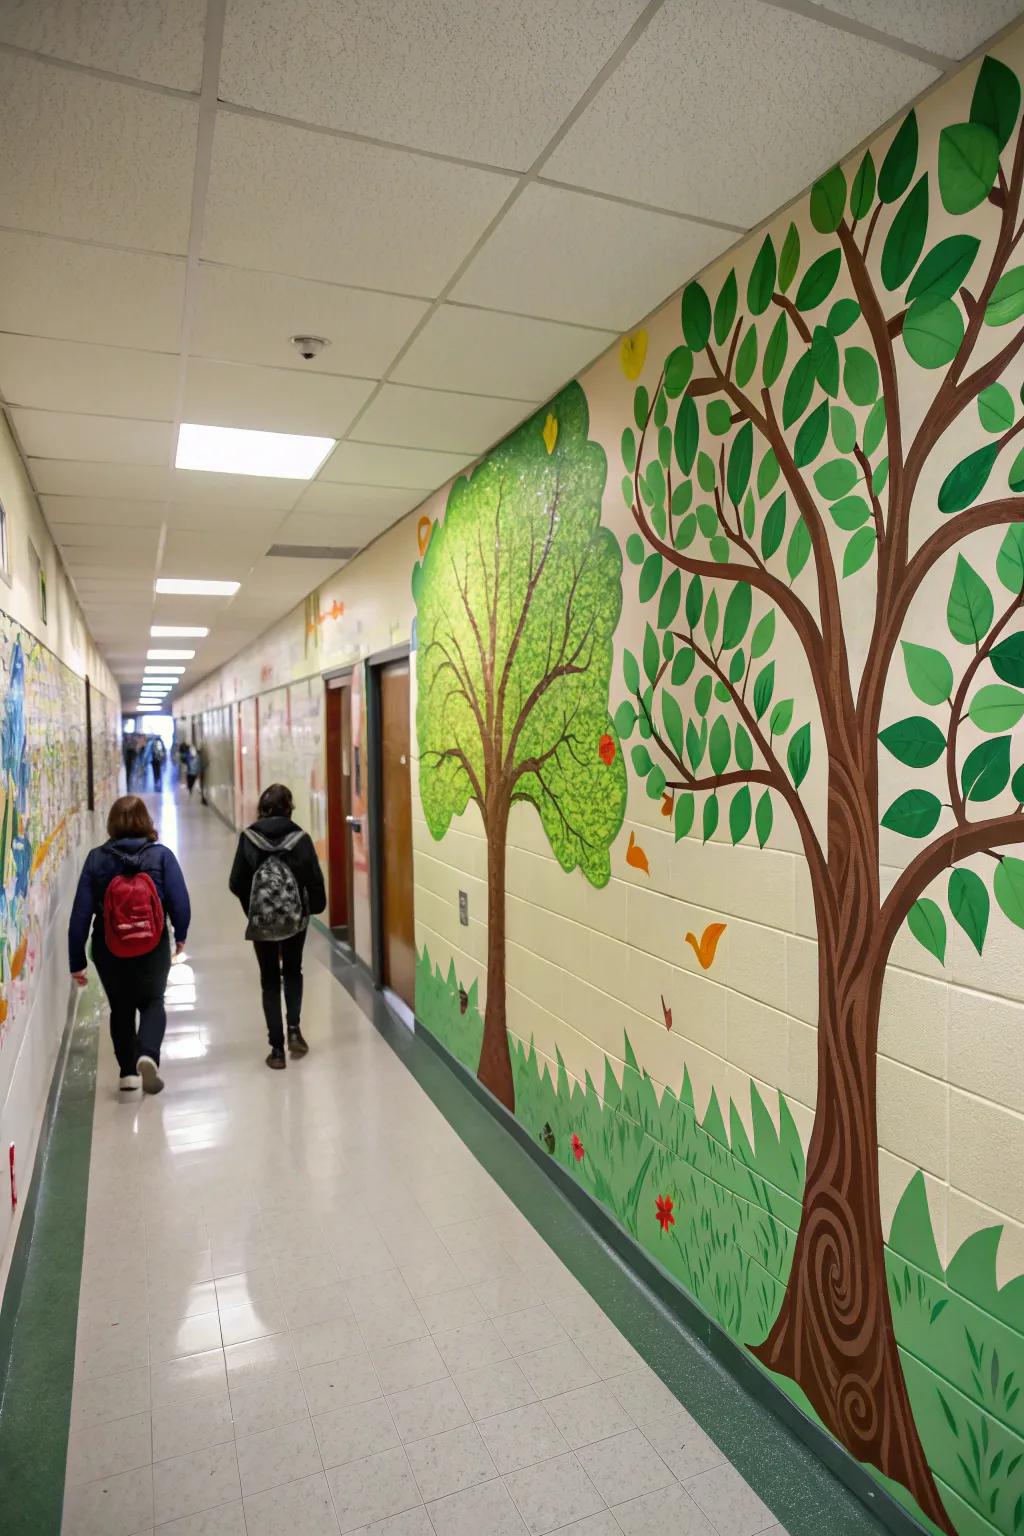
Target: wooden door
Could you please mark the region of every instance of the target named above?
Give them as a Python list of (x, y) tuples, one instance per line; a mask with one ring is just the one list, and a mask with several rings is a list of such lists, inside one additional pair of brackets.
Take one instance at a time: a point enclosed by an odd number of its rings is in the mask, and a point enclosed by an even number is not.
[(384, 665), (380, 670), (380, 857), (383, 982), (412, 1008), (414, 1001), (415, 970), (410, 759), (410, 677), (407, 659)]
[(352, 905), (351, 814), (352, 810), (351, 789), (351, 687), (348, 679), (328, 683), (326, 691), (326, 771), (328, 815), (328, 856), (329, 926), (349, 939)]

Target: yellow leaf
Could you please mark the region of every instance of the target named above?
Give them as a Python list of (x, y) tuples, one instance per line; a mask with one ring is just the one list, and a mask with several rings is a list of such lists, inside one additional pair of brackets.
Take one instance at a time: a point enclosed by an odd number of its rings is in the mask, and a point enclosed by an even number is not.
[(431, 519), (425, 515), (420, 517), (417, 526), (417, 537), (420, 556), (425, 555), (432, 531), (433, 524)]
[(547, 451), (549, 455), (553, 452), (557, 441), (558, 433), (558, 422), (553, 413), (548, 413), (542, 434)]
[(639, 377), (644, 365), (647, 351), (648, 337), (645, 329), (640, 329), (623, 337), (620, 348), (620, 357), (622, 369), (627, 379), (634, 381)]

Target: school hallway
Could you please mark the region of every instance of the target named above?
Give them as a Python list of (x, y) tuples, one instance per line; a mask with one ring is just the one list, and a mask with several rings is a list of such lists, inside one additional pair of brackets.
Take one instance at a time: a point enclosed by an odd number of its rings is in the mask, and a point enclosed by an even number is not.
[[(62, 1532), (75, 1536), (324, 1536), (363, 1530), (394, 1536), (507, 1536), (558, 1531), (583, 1536), (784, 1536), (782, 1524), (698, 1422), (732, 1435), (766, 1491), (841, 1532), (875, 1531), (874, 1521), (768, 1416), (674, 1326), (438, 1057), (395, 1021), (320, 933), (310, 932), (303, 1024), (312, 1052), (280, 1073), (267, 1071), (256, 967), (243, 937), (242, 913), (225, 887), (235, 837), (213, 813), (179, 791), (149, 803), (186, 873), (195, 907), (186, 963), (171, 970), (161, 1096), (121, 1095), (103, 1013), (91, 991), (80, 1011), (70, 1058), (80, 1077), (99, 1036)], [(37, 1272), (78, 1262), (73, 1243), (38, 1259)], [(10, 1532), (46, 1531), (41, 1512), (15, 1513)], [(23, 1446), (44, 1478), (53, 1445)], [(645, 1354), (682, 1390), (686, 1408), (641, 1357)], [(20, 1403), (8, 1393), (6, 1428), (17, 1431)], [(598, 1296), (635, 1339), (638, 1354), (594, 1298)], [(50, 1312), (45, 1323), (50, 1346), (61, 1321)], [(32, 1271), (23, 1297), (31, 1326)], [(69, 1065), (54, 1125), (59, 1133)]]

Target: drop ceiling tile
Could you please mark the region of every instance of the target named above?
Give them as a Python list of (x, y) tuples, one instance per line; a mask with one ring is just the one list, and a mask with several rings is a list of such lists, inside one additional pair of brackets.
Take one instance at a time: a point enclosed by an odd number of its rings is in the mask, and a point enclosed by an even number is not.
[(281, 507), (269, 508), (211, 502), (178, 502), (166, 504), (166, 520), (169, 527), (181, 531), (192, 530), (197, 531), (214, 530), (227, 531), (241, 535), (265, 538), (268, 544), (286, 512)]
[[(559, 145), (543, 170), (551, 177), (748, 228), (801, 191), (818, 174), (938, 77), (935, 67), (815, 19), (753, 0), (669, 0)], [(685, 104), (682, 123), (650, 82), (670, 79), (673, 100)]]
[(9, 229), (0, 231), (0, 330), (104, 344), (128, 339), (133, 347), (172, 352), (179, 345), (186, 265), (182, 258), (95, 247)]
[(51, 521), (49, 526), (54, 539), (59, 546), (103, 548), (115, 554), (120, 549), (146, 550), (155, 555), (159, 540), (160, 528), (135, 525), (126, 526), (108, 523), (63, 523)]
[(66, 495), (90, 498), (117, 498), (135, 501), (157, 501), (169, 492), (171, 471), (151, 465), (103, 464), (50, 459), (31, 459), (28, 467), (35, 486), (40, 494)]
[[(376, 378), (382, 374), (430, 305), (425, 300), (375, 292), (203, 262), (200, 267), (199, 304), (191, 345), (192, 354), (279, 367), (296, 366), (309, 375), (338, 374)], [(289, 343), (290, 335), (309, 334), (326, 337), (332, 344), (318, 357), (304, 364)]]
[[(191, 359), (187, 367), (183, 414), (184, 420), (206, 424), (341, 438), (374, 388), (372, 381), (304, 373), (297, 369), (258, 367), (206, 359)], [(2, 384), (2, 358), (0, 354), (0, 380)]]
[(188, 237), (197, 116), (196, 103), (12, 55), (0, 55), (0, 152), (4, 185), (3, 221), (8, 225), (75, 238), (93, 239), (171, 253), (184, 253)]
[(617, 333), (444, 304), (430, 318), (423, 330), (415, 339), (393, 374), (395, 382), (531, 400), (543, 399), (584, 368), (616, 338)]
[(169, 422), (142, 421), (124, 418), (22, 409), (13, 409), (11, 416), (25, 452), (29, 456), (133, 465), (166, 465), (171, 447), (173, 429)]
[(339, 139), (304, 129), (223, 112), (218, 115), (204, 231), (203, 255), (210, 259), (277, 272), (422, 296), (435, 296), (477, 240), (513, 188), (510, 178), (368, 144)]
[(175, 413), (178, 361), (174, 355), (0, 333), (0, 390), (8, 404), (61, 412), (87, 412), (168, 421)]
[(360, 548), (388, 528), (395, 519), (386, 514), (373, 514), (321, 517), (297, 512), (291, 514), (275, 535), (274, 543), (312, 546), (349, 547)]
[(386, 7), (346, 0), (327, 6), (294, 0), (229, 0), (221, 65), (221, 98), (304, 121), (520, 170), (529, 166), (631, 27), (645, 0), (543, 0), (518, 0), (517, 5), (480, 4), (478, 0), (390, 0)]
[(134, 572), (141, 577), (143, 573), (152, 574), (155, 557), (151, 551), (126, 548), (119, 549), (114, 556), (90, 545), (65, 545), (60, 554), (72, 575), (91, 570), (98, 573), (109, 572), (114, 569), (118, 572)]
[(184, 90), (198, 91), (201, 81), (206, 0), (147, 0), (143, 11), (134, 0), (105, 0), (99, 4), (78, 0), (17, 0), (0, 8), (0, 41), (62, 60)]
[(296, 512), (319, 517), (366, 515), (394, 520), (419, 504), (428, 493), (421, 489), (395, 489), (383, 486), (343, 484), (318, 480), (309, 485), (296, 504)]
[(400, 447), (384, 447), (367, 443), (345, 442), (339, 445), (321, 470), (316, 483), (332, 482), (418, 489), (425, 495), (457, 473), (474, 455), (459, 453), (443, 453)]
[(972, 0), (971, 5), (950, 5), (947, 0), (818, 0), (822, 9), (878, 29), (894, 37), (953, 59), (962, 59), (987, 39), (1011, 23), (1024, 9), (1019, 0)]
[(210, 539), (200, 531), (168, 532), (159, 574), (164, 577), (190, 578), (243, 581), (263, 550), (259, 546), (241, 547), (234, 551), (211, 543)]
[(139, 526), (158, 528), (168, 515), (165, 502), (69, 495), (42, 495), (41, 500), (44, 513), (51, 527), (60, 524), (64, 525), (97, 523), (122, 527)]
[(170, 496), (173, 501), (216, 508), (251, 508), (255, 510), (280, 510), (282, 514), (292, 508), (305, 486), (304, 481), (178, 469), (169, 471)]
[(454, 290), (456, 300), (619, 331), (628, 329), (732, 242), (734, 235), (705, 225), (542, 184), (529, 185), (483, 246)]
[(528, 414), (535, 402), (501, 399), (386, 383), (368, 407), (351, 434), (353, 440), (381, 444), (391, 444), (456, 453), (481, 453)]

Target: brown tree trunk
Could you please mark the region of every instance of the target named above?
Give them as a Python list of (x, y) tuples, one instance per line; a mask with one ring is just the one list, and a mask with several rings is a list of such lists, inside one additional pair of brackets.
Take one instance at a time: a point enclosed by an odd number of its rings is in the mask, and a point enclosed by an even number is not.
[(487, 861), (488, 896), (487, 983), (483, 1038), (478, 1073), (478, 1080), (512, 1113), (515, 1108), (515, 1093), (506, 1024), (506, 893), (505, 888), (508, 805), (502, 802), (491, 807), (486, 818), (488, 856)]
[(779, 1314), (768, 1338), (752, 1352), (766, 1367), (797, 1382), (831, 1433), (857, 1458), (903, 1484), (938, 1528), (955, 1536), (937, 1489), (916, 1428), (894, 1332), (885, 1266), (879, 1192), (876, 1098), (876, 1053), (882, 988), (888, 955), (879, 920), (877, 838), (869, 788), (843, 806), (829, 798), (829, 876), (834, 897), (828, 917), (818, 892), (819, 972), (818, 1071), (817, 1108), (808, 1153), (803, 1208), (788, 1285)]

